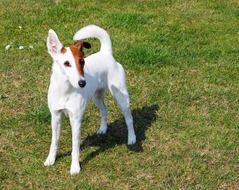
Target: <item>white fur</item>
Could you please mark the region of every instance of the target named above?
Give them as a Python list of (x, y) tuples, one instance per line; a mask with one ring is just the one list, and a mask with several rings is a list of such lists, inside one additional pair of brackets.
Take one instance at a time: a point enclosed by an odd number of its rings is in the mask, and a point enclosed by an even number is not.
[[(95, 37), (99, 39), (101, 43), (101, 47), (100, 51), (85, 58), (84, 79), (86, 82), (86, 86), (82, 88), (79, 87), (78, 82), (83, 76), (78, 75), (71, 50), (68, 47), (66, 53), (61, 53), (60, 50), (63, 47), (56, 34), (53, 30), (49, 30), (47, 42), (48, 51), (53, 59), (53, 69), (48, 94), (48, 104), (52, 118), (51, 124), (52, 128), (52, 140), (48, 157), (43, 165), (48, 166), (53, 165), (56, 159), (57, 149), (60, 134), (61, 120), (62, 112), (66, 112), (69, 116), (72, 129), (72, 160), (70, 172), (72, 174), (76, 174), (80, 172), (79, 158), (80, 142), (80, 129), (83, 113), (89, 100), (92, 99), (96, 105), (100, 110), (101, 116), (101, 124), (98, 133), (103, 135), (107, 130), (107, 110), (104, 103), (104, 94), (105, 90), (109, 90), (116, 100), (123, 113), (128, 129), (128, 144), (130, 145), (136, 143), (136, 138), (133, 126), (133, 120), (130, 109), (129, 103), (129, 99), (123, 67), (113, 58), (112, 53), (111, 41), (107, 32), (98, 26), (93, 25), (89, 25), (78, 31), (74, 36), (74, 40), (78, 40), (82, 39)], [(65, 60), (71, 63), (72, 67), (66, 68), (64, 65)]]

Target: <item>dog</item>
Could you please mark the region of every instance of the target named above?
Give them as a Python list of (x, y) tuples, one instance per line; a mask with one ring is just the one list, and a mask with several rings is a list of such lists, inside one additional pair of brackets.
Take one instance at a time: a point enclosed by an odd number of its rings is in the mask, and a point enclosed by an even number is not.
[[(101, 125), (97, 132), (99, 134), (105, 134), (107, 131), (107, 110), (104, 101), (104, 93), (108, 90), (114, 97), (124, 116), (128, 131), (128, 145), (136, 144), (136, 137), (133, 125), (133, 119), (130, 108), (128, 90), (127, 90), (125, 73), (122, 65), (115, 60), (112, 54), (112, 44), (108, 33), (103, 29), (95, 25), (89, 25), (79, 30), (72, 39), (76, 42), (68, 47), (64, 47), (60, 41), (56, 33), (51, 29), (48, 31), (47, 44), (48, 51), (53, 60), (52, 73), (48, 93), (48, 105), (51, 115), (52, 138), (48, 157), (44, 163), (45, 166), (54, 165), (56, 157), (61, 125), (62, 112), (65, 112), (69, 117), (72, 130), (72, 159), (70, 171), (71, 176), (80, 172), (79, 158), (80, 154), (80, 132), (82, 117), (85, 109), (89, 100), (92, 99), (96, 106), (99, 108), (101, 116)], [(100, 51), (84, 58), (83, 48), (91, 48), (91, 46), (88, 42), (80, 41), (87, 38), (97, 38), (101, 43)]]

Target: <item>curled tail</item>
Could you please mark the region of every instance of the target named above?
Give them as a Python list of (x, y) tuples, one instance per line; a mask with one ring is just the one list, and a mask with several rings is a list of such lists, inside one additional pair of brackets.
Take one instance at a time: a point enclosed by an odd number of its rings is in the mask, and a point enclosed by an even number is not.
[(95, 25), (89, 25), (82, 28), (77, 32), (75, 34), (73, 38), (73, 40), (80, 40), (88, 38), (96, 38), (100, 40), (101, 46), (100, 51), (104, 51), (112, 53), (112, 46), (110, 38), (108, 33), (103, 29)]

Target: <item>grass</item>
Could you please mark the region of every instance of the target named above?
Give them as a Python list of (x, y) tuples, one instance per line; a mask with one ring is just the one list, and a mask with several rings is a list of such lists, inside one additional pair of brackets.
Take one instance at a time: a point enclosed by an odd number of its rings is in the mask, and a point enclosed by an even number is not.
[[(235, 0), (208, 1), (204, 0), (176, 1), (157, 0), (117, 1), (77, 1), (46, 0), (42, 1), (28, 0), (0, 1), (0, 30), (1, 34), (0, 49), (0, 74), (1, 78), (0, 97), (0, 189), (239, 189), (239, 140), (239, 100), (238, 96), (239, 66), (239, 29), (238, 25), (239, 13), (239, 3)], [(53, 167), (45, 168), (43, 164), (48, 152), (51, 137), (49, 112), (47, 106), (47, 91), (51, 69), (51, 59), (46, 50), (46, 35), (50, 27), (56, 30), (61, 40), (67, 45), (71, 43), (73, 34), (80, 28), (91, 23), (97, 24), (109, 31), (113, 42), (114, 56), (124, 67), (127, 73), (128, 85), (138, 141), (135, 147), (127, 147), (126, 127), (121, 114), (111, 97), (107, 95), (109, 133), (101, 137), (94, 135), (100, 123), (99, 111), (91, 103), (86, 110), (82, 127), (81, 150), (81, 174), (74, 176), (69, 176), (71, 144), (71, 134), (68, 120), (64, 119), (57, 163)], [(100, 43), (96, 40), (89, 40), (94, 47), (86, 54), (90, 54), (98, 50)], [(5, 46), (11, 44), (10, 49), (6, 51)], [(19, 46), (24, 46), (24, 50), (19, 50)]]

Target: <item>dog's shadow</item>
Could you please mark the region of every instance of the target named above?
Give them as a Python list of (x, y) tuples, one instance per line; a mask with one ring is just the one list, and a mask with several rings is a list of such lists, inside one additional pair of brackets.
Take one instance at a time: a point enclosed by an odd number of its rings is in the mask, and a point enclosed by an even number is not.
[[(103, 152), (108, 149), (112, 148), (117, 145), (127, 144), (127, 129), (124, 118), (123, 117), (120, 119), (115, 121), (115, 122), (108, 124), (108, 130), (106, 134), (104, 135), (100, 135), (94, 134), (89, 136), (83, 141), (81, 146), (81, 150), (90, 146), (99, 147), (98, 149), (92, 152), (88, 155), (86, 157), (81, 163), (81, 165), (85, 165), (86, 164), (92, 159), (102, 152)], [(134, 145), (128, 146), (129, 150), (137, 152), (139, 152), (143, 151), (143, 149), (142, 144), (146, 137), (145, 134), (147, 130), (152, 124), (156, 119), (156, 113), (158, 109), (158, 105), (152, 105), (150, 106), (145, 106), (139, 109), (133, 109), (132, 113), (134, 120), (134, 124), (137, 140), (136, 144)]]
[[(87, 155), (85, 159), (81, 162), (81, 166), (86, 164), (92, 159), (101, 153), (108, 149), (115, 147), (116, 145), (120, 145), (127, 144), (127, 129), (124, 118), (123, 117), (118, 120), (112, 123), (108, 124), (108, 129), (106, 134), (105, 135), (101, 135), (95, 134), (89, 136), (82, 142), (81, 146), (81, 150), (82, 150), (88, 147), (97, 147), (99, 148)], [(156, 119), (156, 113), (158, 109), (158, 105), (155, 104), (150, 106), (145, 106), (141, 108), (132, 110), (132, 113), (134, 121), (134, 126), (137, 140), (136, 144), (128, 146), (128, 149), (131, 151), (138, 152), (142, 152), (143, 150), (142, 144), (146, 137), (145, 134), (147, 130), (152, 124)], [(68, 152), (57, 155), (57, 160), (59, 160), (66, 156), (70, 156), (72, 152)]]

